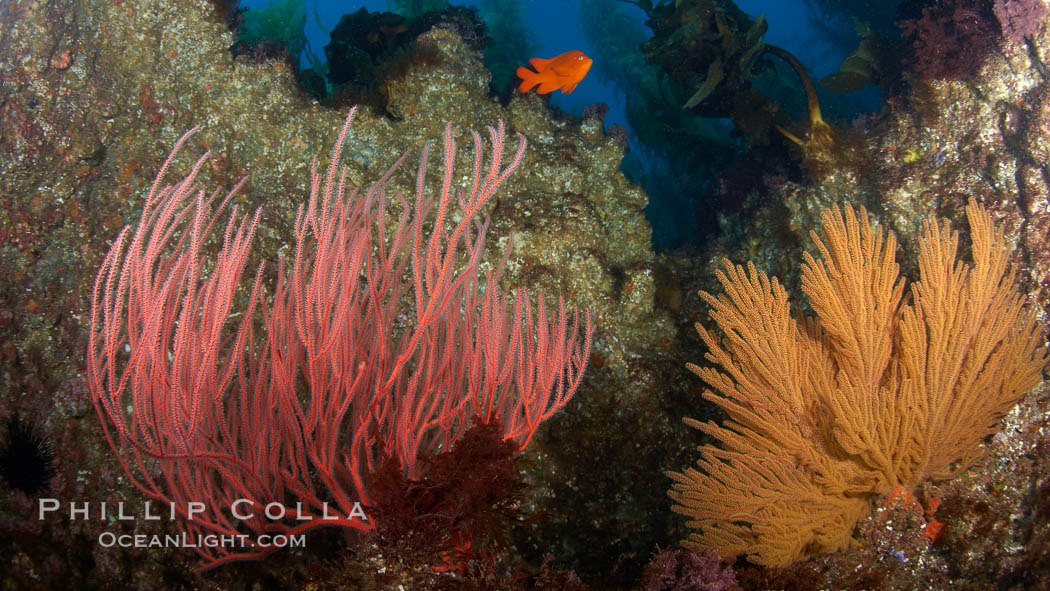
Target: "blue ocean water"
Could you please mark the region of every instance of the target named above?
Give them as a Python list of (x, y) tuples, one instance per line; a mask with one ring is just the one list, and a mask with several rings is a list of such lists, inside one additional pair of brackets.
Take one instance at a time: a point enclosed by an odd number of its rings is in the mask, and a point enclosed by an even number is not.
[[(596, 61), (593, 69), (571, 94), (551, 93), (551, 105), (579, 117), (587, 106), (598, 102), (610, 105), (604, 120), (606, 127), (616, 124), (627, 127), (630, 149), (622, 167), (630, 179), (643, 185), (651, 199), (646, 211), (654, 230), (653, 247), (665, 250), (704, 240), (704, 229), (695, 220), (706, 207), (702, 199), (715, 173), (703, 166), (685, 166), (692, 170), (688, 176), (682, 174), (683, 162), (670, 163), (670, 155), (657, 146), (641, 144), (626, 113), (628, 97), (638, 91), (622, 78), (614, 80), (607, 70), (610, 54), (635, 49), (652, 35), (645, 12), (634, 2), (611, 0), (528, 0), (516, 3), (523, 13), (520, 23), (536, 46), (534, 57), (550, 58), (570, 50), (581, 50)], [(836, 71), (844, 58), (855, 49), (860, 40), (854, 22), (839, 13), (824, 13), (814, 0), (741, 0), (734, 4), (754, 19), (763, 14), (768, 25), (764, 43), (781, 47), (795, 56), (806, 67), (814, 81)], [(396, 10), (393, 1), (342, 2), (330, 0), (243, 0), (240, 6), (248, 11), (300, 4), (307, 44), (299, 59), (304, 68), (324, 60), (330, 33), (342, 16), (364, 8), (371, 12)], [(844, 97), (830, 97), (818, 87), (818, 92), (835, 104), (829, 117), (842, 123), (861, 113), (877, 109), (882, 95), (870, 85), (866, 90)], [(585, 23), (588, 18), (622, 19), (614, 26), (624, 31), (622, 48), (597, 47), (591, 42), (603, 23)], [(739, 142), (739, 138), (729, 138), (730, 122), (713, 120), (706, 123), (725, 136), (724, 142)], [(797, 106), (805, 103), (800, 93), (794, 109), (799, 120), (806, 116)], [(453, 1), (449, 4), (481, 7), (481, 1)], [(593, 33), (588, 39), (588, 26)]]

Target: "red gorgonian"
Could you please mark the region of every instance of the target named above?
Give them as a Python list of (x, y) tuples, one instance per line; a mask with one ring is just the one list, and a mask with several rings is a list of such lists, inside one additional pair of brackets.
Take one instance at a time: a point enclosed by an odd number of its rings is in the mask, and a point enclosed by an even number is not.
[(481, 137), (475, 132), (473, 181), (468, 192), (452, 189), (456, 147), (451, 124), (446, 128), (444, 173), (438, 193), (426, 189), (427, 147), (422, 150), (414, 202), (386, 195), (390, 177), (405, 155), (366, 192), (350, 186), (338, 159), (354, 114), (349, 112), (326, 172), (312, 166), (310, 200), (298, 208), (295, 259), (280, 261), (272, 297), (264, 293), (261, 263), (248, 292), (240, 282), (260, 214), (239, 216), (234, 206), (215, 259), (202, 256), (210, 232), (240, 183), (212, 210), (218, 191), (208, 196), (194, 183), (206, 153), (182, 181), (161, 187), (165, 172), (194, 128), (178, 140), (155, 180), (136, 229), (124, 228), (105, 258), (94, 285), (87, 367), (91, 394), (108, 441), (133, 484), (149, 498), (174, 508), (183, 536), (238, 536), (244, 545), (196, 546), (204, 569), (235, 558), (263, 556), (274, 548), (256, 544), (259, 535), (296, 534), (326, 524), (366, 531), (374, 526), (360, 508), (370, 506), (369, 474), (385, 458), (396, 458), (408, 478), (418, 478), (425, 470), (418, 457), (447, 450), (472, 422), (499, 423), (504, 437), (524, 449), (540, 424), (567, 403), (581, 382), (594, 330), (588, 313), (568, 312), (562, 299), (550, 316), (542, 294), (533, 307), (523, 289), (508, 297), (496, 284), (511, 249), (496, 266), (481, 272), (482, 247), (489, 220), (478, 220), (483, 206), (519, 164), (526, 144), (522, 136), (510, 164), (503, 169), (504, 125), (489, 129), (492, 145), (491, 165), (484, 171)]

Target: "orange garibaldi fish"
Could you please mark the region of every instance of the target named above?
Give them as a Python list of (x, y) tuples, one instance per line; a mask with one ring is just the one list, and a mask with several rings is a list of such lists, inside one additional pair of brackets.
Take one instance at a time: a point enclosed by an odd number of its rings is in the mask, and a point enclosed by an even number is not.
[(534, 68), (535, 72), (524, 67), (517, 68), (516, 75), (523, 80), (518, 88), (522, 92), (527, 92), (539, 83), (537, 93), (542, 94), (549, 93), (560, 88), (564, 94), (571, 93), (579, 82), (585, 77), (593, 62), (590, 58), (580, 51), (571, 50), (553, 58), (546, 59), (536, 58), (530, 59), (530, 65)]

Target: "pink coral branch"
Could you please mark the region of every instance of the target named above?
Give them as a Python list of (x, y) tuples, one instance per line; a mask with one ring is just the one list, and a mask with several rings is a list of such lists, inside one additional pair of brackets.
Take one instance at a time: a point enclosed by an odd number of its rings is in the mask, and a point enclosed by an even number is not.
[[(386, 198), (389, 181), (405, 155), (364, 194), (350, 188), (339, 160), (355, 111), (350, 111), (325, 172), (312, 165), (309, 202), (300, 206), (295, 223), (296, 252), (288, 270), (281, 259), (271, 306), (263, 296), (261, 264), (247, 293), (239, 288), (260, 214), (239, 216), (234, 206), (214, 262), (202, 263), (211, 229), (240, 184), (212, 210), (217, 193), (207, 197), (194, 182), (207, 153), (178, 184), (162, 187), (162, 177), (193, 130), (181, 137), (159, 172), (135, 230), (123, 229), (105, 258), (94, 285), (87, 367), (91, 394), (108, 441), (134, 485), (148, 497), (176, 505), (181, 529), (189, 535), (296, 534), (327, 524), (365, 531), (374, 526), (358, 509), (369, 504), (368, 476), (383, 456), (396, 457), (407, 477), (420, 478), (425, 471), (418, 458), (447, 450), (472, 422), (499, 422), (506, 437), (524, 449), (540, 424), (567, 403), (581, 382), (594, 330), (589, 314), (568, 316), (563, 300), (549, 321), (542, 294), (534, 317), (525, 290), (517, 290), (512, 304), (497, 286), (506, 257), (479, 282), (478, 268), (488, 222), (476, 220), (485, 204), (519, 164), (526, 144), (522, 137), (508, 167), (501, 166), (504, 127), (489, 128), (493, 149), (489, 170), (484, 175), (481, 139), (474, 133), (475, 160), (472, 189), (452, 202), (455, 146), (451, 124), (445, 130), (445, 171), (437, 195), (426, 192), (427, 148), (419, 168), (415, 202)], [(249, 540), (245, 548), (198, 546), (202, 568), (271, 552)], [(309, 520), (263, 518), (261, 509), (268, 506), (289, 510)], [(189, 518), (192, 502), (204, 503), (204, 511)], [(236, 302), (243, 300), (239, 321), (231, 322)], [(454, 204), (462, 209), (458, 222), (448, 212)], [(238, 507), (251, 509), (251, 519), (234, 513)], [(401, 213), (392, 228), (387, 218), (397, 208)]]

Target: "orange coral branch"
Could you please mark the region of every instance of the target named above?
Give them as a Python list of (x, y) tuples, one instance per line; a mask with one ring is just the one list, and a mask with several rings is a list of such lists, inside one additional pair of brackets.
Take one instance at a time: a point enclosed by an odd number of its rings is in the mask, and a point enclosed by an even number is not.
[[(1002, 232), (994, 227), (988, 212), (971, 200), (967, 210), (973, 246), (971, 266), (957, 260), (958, 235), (944, 221), (927, 222), (920, 243), (920, 280), (911, 286), (911, 303), (903, 303), (904, 283), (894, 259), (897, 241), (871, 222), (866, 211), (834, 208), (823, 214), (823, 240), (814, 234), (820, 258), (805, 255), (802, 283), (817, 319), (796, 321), (781, 285), (749, 264), (746, 270), (727, 261), (717, 275), (726, 292), (717, 297), (701, 292), (723, 337), (698, 325), (712, 367), (688, 366), (712, 388), (702, 395), (723, 409), (730, 419), (722, 425), (686, 419), (686, 423), (720, 440), (720, 446), (702, 446), (698, 468), (668, 475), (675, 481), (669, 494), (695, 531), (684, 544), (695, 549), (713, 548), (724, 556), (743, 554), (759, 565), (781, 565), (851, 543), (851, 529), (868, 511), (868, 500), (892, 490), (908, 490), (924, 479), (945, 479), (968, 466), (983, 453), (980, 440), (998, 430), (998, 420), (1026, 392), (1039, 383), (1048, 356), (1033, 311), (1025, 309), (1007, 268), (1008, 252)], [(934, 539), (943, 524), (931, 518), (926, 533)]]

